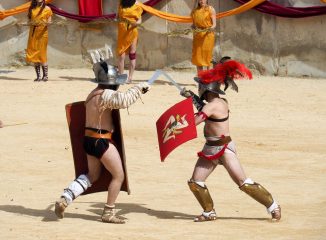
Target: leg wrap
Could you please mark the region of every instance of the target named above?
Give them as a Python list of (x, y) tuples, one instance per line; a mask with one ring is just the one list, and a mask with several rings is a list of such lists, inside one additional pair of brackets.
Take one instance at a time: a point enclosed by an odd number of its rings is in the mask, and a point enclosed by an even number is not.
[(81, 175), (71, 183), (68, 188), (64, 189), (64, 191), (62, 195), (66, 200), (69, 205), (75, 198), (76, 198), (80, 195), (87, 190), (87, 188), (91, 186), (91, 185), (90, 181), (86, 175)]
[(213, 210), (214, 208), (214, 204), (209, 192), (205, 184), (201, 182), (197, 182), (192, 180), (189, 180), (188, 183), (190, 189), (193, 193), (196, 198), (204, 210), (204, 212), (209, 212)]
[(35, 64), (34, 66), (37, 78), (33, 81), (39, 81), (40, 79), (40, 68), (41, 68), (39, 64)]
[(246, 193), (254, 199), (265, 206), (266, 208), (270, 208), (274, 202), (274, 201), (271, 194), (262, 186), (258, 183), (254, 182), (250, 179), (246, 179), (243, 185), (239, 187), (240, 189), (241, 190)]
[(43, 81), (47, 81), (48, 79), (48, 66), (42, 66), (43, 74), (43, 78), (42, 79)]
[(135, 60), (136, 58), (136, 52), (134, 53), (129, 53), (129, 59), (131, 60)]

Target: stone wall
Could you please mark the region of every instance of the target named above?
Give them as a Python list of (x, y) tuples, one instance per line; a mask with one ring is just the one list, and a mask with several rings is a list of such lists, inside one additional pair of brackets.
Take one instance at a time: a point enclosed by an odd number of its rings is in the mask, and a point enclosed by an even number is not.
[[(260, 13), (254, 9), (241, 14), (221, 19), (217, 25), (217, 38), (214, 53), (217, 58), (223, 55), (228, 55), (247, 64), (254, 69), (265, 75), (326, 77), (326, 17), (324, 16), (295, 19), (282, 18)], [(110, 22), (96, 26), (86, 26), (74, 20), (65, 20), (58, 16), (54, 16), (53, 20), (62, 24), (49, 26), (49, 35), (48, 57), (50, 66), (64, 68), (89, 66), (87, 50), (91, 49), (100, 48), (107, 44), (115, 50), (117, 30), (115, 23)], [(190, 63), (191, 55), (192, 39), (191, 35), (171, 35), (170, 33), (189, 28), (191, 24), (177, 24), (146, 14), (143, 18), (143, 25), (144, 29), (140, 30), (139, 42), (137, 52), (137, 69), (151, 70), (168, 66), (179, 69), (194, 67)], [(0, 66), (25, 65), (24, 56), (28, 34), (28, 27), (21, 25), (22, 22), (27, 22), (26, 14), (22, 14), (7, 18), (0, 22)], [(193, 5), (193, 0), (164, 0), (154, 8), (180, 15), (189, 15)], [(54, 0), (54, 4), (71, 13), (77, 13), (78, 0)], [(229, 0), (210, 1), (218, 12), (227, 10), (240, 6), (236, 2)], [(288, 5), (296, 7), (321, 4), (319, 0), (284, 0)], [(118, 1), (104, 0), (104, 14), (116, 12)], [(1, 0), (0, 8), (9, 9), (27, 1), (25, 0)]]

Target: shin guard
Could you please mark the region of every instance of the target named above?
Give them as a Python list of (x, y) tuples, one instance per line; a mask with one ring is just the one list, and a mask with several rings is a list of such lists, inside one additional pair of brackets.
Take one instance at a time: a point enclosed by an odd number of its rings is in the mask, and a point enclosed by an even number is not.
[(64, 189), (62, 196), (63, 197), (66, 199), (67, 203), (68, 204), (69, 204), (80, 195), (88, 189), (91, 185), (90, 181), (86, 175), (81, 175), (71, 183), (68, 188)]
[(260, 203), (264, 205), (267, 209), (271, 207), (273, 205), (274, 201), (272, 195), (262, 186), (258, 183), (254, 182), (250, 179), (246, 179), (243, 185), (239, 187), (241, 191), (245, 192), (247, 194)]
[(194, 180), (189, 180), (188, 183), (190, 189), (193, 193), (196, 198), (204, 210), (204, 212), (209, 212), (213, 210), (214, 208), (214, 206), (213, 201), (207, 188), (205, 184), (200, 182), (192, 181)]

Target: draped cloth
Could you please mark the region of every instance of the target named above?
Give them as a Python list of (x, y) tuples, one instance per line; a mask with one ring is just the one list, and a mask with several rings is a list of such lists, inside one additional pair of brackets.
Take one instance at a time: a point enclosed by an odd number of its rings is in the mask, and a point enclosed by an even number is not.
[(47, 55), (48, 35), (48, 28), (46, 24), (48, 20), (52, 15), (52, 11), (49, 7), (45, 7), (40, 14), (41, 7), (37, 7), (32, 10), (31, 22), (34, 24), (30, 26), (29, 34), (28, 43), (26, 51), (26, 61), (34, 63), (47, 63)]
[(142, 8), (139, 4), (139, 2), (136, 2), (132, 7), (128, 8), (123, 8), (119, 6), (118, 18), (123, 20), (123, 19), (127, 20), (127, 22), (121, 21), (118, 23), (118, 38), (117, 47), (116, 51), (119, 56), (126, 52), (131, 45), (134, 41), (134, 40), (138, 38), (138, 31), (137, 27), (133, 27), (130, 23), (136, 23), (137, 21), (141, 16), (143, 12)]
[[(191, 23), (193, 19), (189, 16), (181, 16), (157, 10), (141, 3), (138, 4), (143, 8), (143, 10), (151, 14), (166, 20), (174, 22), (183, 23)], [(249, 10), (258, 5), (266, 1), (267, 0), (251, 0), (237, 8), (227, 11), (216, 14), (217, 19), (233, 15), (242, 13)]]
[[(102, 4), (102, 0), (80, 0), (78, 1), (79, 7), (79, 16), (93, 16), (97, 17), (98, 16), (102, 16), (103, 14)], [(82, 21), (81, 19), (80, 21)]]
[(55, 14), (59, 15), (60, 16), (65, 17), (70, 19), (75, 20), (82, 22), (87, 22), (96, 20), (101, 19), (114, 19), (116, 15), (115, 13), (110, 14), (106, 15), (98, 16), (81, 16), (77, 14), (69, 13), (51, 4), (49, 4), (49, 6)]
[[(193, 37), (192, 61), (193, 64), (197, 66), (210, 66), (211, 64), (213, 50), (215, 42), (215, 33), (206, 31), (204, 32), (194, 32)], [(198, 8), (192, 11), (191, 16), (192, 17), (194, 26), (199, 29), (204, 29), (212, 27), (213, 23), (211, 17), (212, 13), (211, 11), (211, 7), (204, 7)]]
[(80, 0), (78, 1), (79, 7), (79, 15), (82, 16), (102, 16), (103, 9), (102, 8), (102, 0)]
[[(281, 5), (267, 1), (253, 8), (263, 13), (271, 14), (272, 15), (281, 17), (294, 18), (299, 18), (316, 16), (326, 14), (326, 6), (322, 6), (302, 7), (285, 7)], [(235, 1), (242, 4), (247, 4), (249, 0), (233, 0)], [(326, 4), (326, 0), (321, 0), (324, 1)]]
[[(157, 10), (151, 7), (153, 6), (162, 1), (163, 0), (150, 0), (143, 3), (139, 3), (143, 10), (151, 14), (166, 20), (174, 22), (183, 23), (191, 23), (192, 21), (191, 16), (181, 16)], [(58, 8), (53, 5), (49, 5), (55, 14), (66, 17), (72, 19), (82, 21), (90, 21), (98, 19), (112, 19), (116, 17), (114, 13), (106, 15), (100, 16), (81, 16), (76, 14), (68, 13)], [(267, 0), (251, 0), (237, 8), (224, 12), (219, 13), (215, 16), (218, 18), (221, 18), (241, 13), (246, 11), (266, 1)], [(13, 9), (8, 10), (0, 11), (0, 21), (6, 17), (10, 16), (27, 11), (29, 6), (30, 6), (30, 2), (27, 3)], [(54, 0), (46, 0), (47, 4)]]
[[(52, 5), (49, 5), (55, 14), (71, 19), (76, 20), (83, 22), (87, 22), (96, 20), (101, 19), (113, 19), (117, 16), (116, 15), (115, 13), (107, 14), (108, 15), (94, 16), (89, 15), (87, 16), (83, 16), (76, 14), (69, 13), (51, 4)], [(144, 5), (152, 7), (161, 2), (163, 0), (149, 0), (145, 2)]]
[[(21, 13), (26, 12), (27, 12), (30, 6), (31, 2), (30, 1), (17, 7), (12, 9), (0, 11), (0, 20), (2, 20), (7, 17)], [(46, 3), (49, 3), (53, 1), (54, 0), (46, 0)]]

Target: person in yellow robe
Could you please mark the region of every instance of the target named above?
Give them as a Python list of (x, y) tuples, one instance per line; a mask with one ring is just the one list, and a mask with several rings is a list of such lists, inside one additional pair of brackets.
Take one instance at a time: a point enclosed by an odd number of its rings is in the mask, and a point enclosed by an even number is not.
[[(32, 0), (31, 5), (29, 9), (28, 16), (30, 23), (30, 28), (27, 48), (26, 51), (26, 60), (29, 64), (33, 62), (37, 77), (34, 81), (47, 81), (48, 79), (47, 49), (48, 41), (48, 24), (51, 23), (52, 15), (52, 10), (46, 5), (45, 0)], [(40, 77), (41, 67), (42, 65), (43, 77)]]
[(130, 63), (128, 79), (127, 83), (131, 83), (136, 64), (136, 52), (138, 37), (138, 31), (137, 27), (142, 21), (141, 17), (143, 10), (139, 5), (136, 0), (121, 0), (118, 11), (118, 17), (119, 21), (118, 26), (118, 35), (117, 48), (118, 62), (119, 74), (123, 74), (124, 70), (124, 66), (126, 54), (128, 51)]
[(214, 8), (208, 4), (208, 0), (196, 0), (195, 3), (194, 8), (191, 13), (191, 15), (193, 22), (192, 28), (194, 29), (193, 40), (192, 59), (192, 63), (197, 66), (197, 73), (205, 68), (209, 69), (212, 60), (213, 50), (215, 42), (215, 37), (214, 30), (216, 26), (216, 12)]

